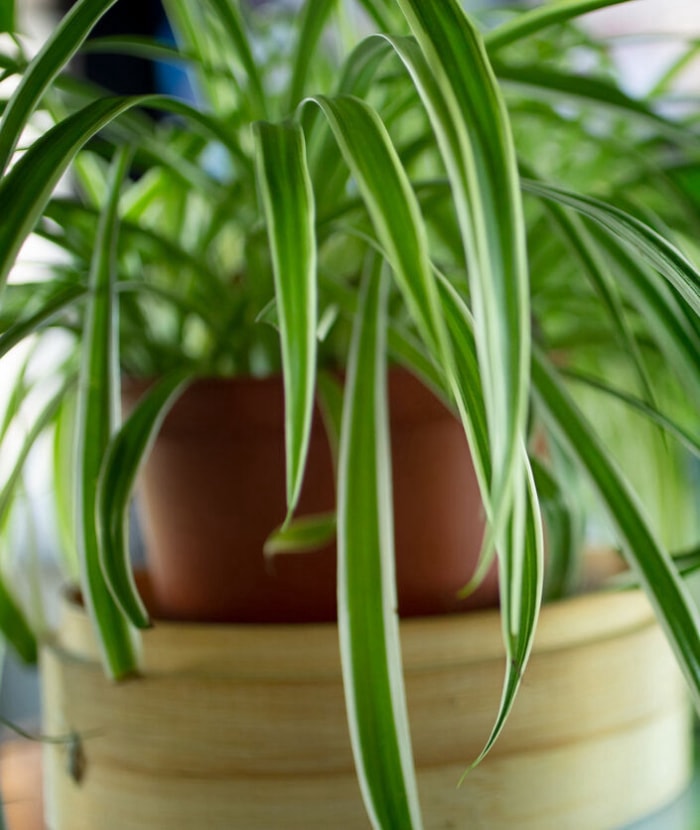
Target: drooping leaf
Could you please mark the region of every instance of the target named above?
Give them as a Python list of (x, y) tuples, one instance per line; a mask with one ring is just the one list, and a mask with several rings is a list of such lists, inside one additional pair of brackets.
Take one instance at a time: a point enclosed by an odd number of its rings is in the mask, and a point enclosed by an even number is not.
[(550, 428), (588, 475), (607, 510), (618, 534), (625, 558), (644, 589), (673, 648), (685, 676), (696, 707), (700, 706), (700, 617), (693, 601), (669, 555), (658, 542), (648, 525), (642, 509), (622, 475), (544, 358), (535, 353), (532, 367), (533, 387), (537, 401)]
[(24, 663), (31, 664), (37, 663), (37, 646), (36, 639), (21, 609), (5, 584), (4, 579), (0, 578), (0, 632)]
[(37, 140), (0, 182), (0, 204), (7, 207), (0, 228), (0, 289), (4, 287), (8, 274), (25, 239), (31, 231), (51, 196), (56, 185), (79, 150), (103, 127), (123, 112), (148, 100), (149, 96), (133, 98), (107, 98), (97, 101), (59, 123)]
[(283, 555), (301, 554), (322, 548), (333, 541), (336, 531), (336, 512), (331, 512), (312, 515), (307, 515), (294, 518), (288, 525), (277, 528), (268, 538), (265, 543), (263, 553), (268, 558)]
[(95, 24), (117, 0), (78, 0), (53, 31), (24, 73), (5, 110), (0, 125), (0, 175), (6, 170), (24, 128), (45, 91), (79, 48)]
[(622, 241), (647, 263), (657, 270), (682, 296), (696, 315), (700, 317), (700, 272), (679, 249), (649, 226), (628, 213), (615, 206), (594, 198), (576, 193), (570, 190), (526, 179), (522, 184), (525, 190), (543, 198), (552, 200), (571, 208), (597, 223), (605, 232)]
[(90, 295), (86, 306), (76, 418), (76, 458), (79, 469), (76, 500), (77, 520), (77, 538), (83, 593), (88, 611), (98, 632), (105, 668), (111, 677), (118, 679), (137, 673), (138, 663), (134, 633), (125, 616), (112, 597), (101, 566), (96, 515), (97, 487), (102, 461), (118, 419), (119, 371), (117, 329), (117, 307), (114, 287), (115, 279), (115, 253), (118, 228), (118, 206), (121, 184), (128, 168), (129, 152), (120, 150), (115, 159), (109, 185), (109, 196), (99, 222), (90, 274)]
[(317, 337), (317, 305), (316, 250), (313, 195), (307, 167), (303, 134), (300, 127), (290, 124), (278, 126), (258, 123), (255, 132), (258, 175), (272, 256), (281, 344), (285, 395), (285, 425), (288, 521), (295, 509), (301, 489), (311, 429), (316, 371)]
[(51, 286), (39, 309), (25, 317), (19, 319), (0, 334), (0, 358), (21, 341), (31, 334), (36, 332), (48, 325), (63, 311), (86, 294), (86, 289), (80, 285), (56, 283)]
[(505, 105), (479, 33), (458, 3), (424, 4), (414, 0), (398, 0), (422, 51), (422, 55), (410, 41), (391, 39), (394, 47), (409, 71), (427, 111), (447, 171), (464, 248), (475, 327), (475, 333), (493, 462), (493, 479), (490, 483), (494, 537), (500, 536), (516, 487), (524, 496), (521, 446), (524, 434), (529, 364), (529, 297), (524, 224), (515, 151)]
[(340, 449), (338, 507), (338, 623), (347, 713), (356, 768), (367, 811), (375, 830), (409, 829), (422, 827), (410, 742), (410, 735), (403, 686), (396, 597), (386, 383), (384, 319), (386, 286), (376, 268), (367, 274), (349, 360)]
[(140, 466), (148, 455), (162, 422), (170, 408), (191, 378), (190, 370), (182, 369), (165, 376), (145, 394), (129, 417), (111, 439), (102, 462), (96, 496), (96, 513), (100, 561), (106, 582), (116, 603), (133, 626), (144, 629), (150, 625), (150, 618), (136, 587), (131, 568), (128, 540), (129, 507), (133, 489)]
[(700, 434), (694, 434), (674, 419), (666, 415), (656, 407), (651, 405), (646, 401), (593, 376), (588, 373), (570, 369), (563, 369), (562, 374), (567, 378), (579, 382), (619, 400), (625, 404), (631, 409), (646, 417), (649, 421), (659, 426), (682, 444), (685, 449), (700, 458)]
[(0, 0), (0, 32), (15, 32), (15, 0)]
[(560, 0), (531, 8), (515, 15), (509, 20), (487, 33), (485, 39), (489, 52), (494, 52), (505, 47), (539, 32), (548, 27), (563, 23), (589, 12), (621, 4), (631, 0)]

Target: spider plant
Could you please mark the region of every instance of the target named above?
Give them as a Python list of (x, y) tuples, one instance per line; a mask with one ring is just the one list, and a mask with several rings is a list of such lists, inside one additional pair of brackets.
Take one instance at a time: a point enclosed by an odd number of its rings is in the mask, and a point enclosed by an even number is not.
[[(570, 581), (571, 520), (566, 505), (570, 469), (584, 473), (607, 511), (634, 577), (646, 591), (684, 671), (694, 700), (700, 704), (700, 620), (683, 581), (682, 565), (669, 555), (609, 450), (571, 395), (570, 384), (585, 382), (642, 413), (697, 455), (697, 428), (682, 407), (661, 407), (655, 375), (678, 379), (696, 412), (700, 389), (700, 273), (684, 250), (697, 224), (696, 204), (681, 173), (697, 167), (695, 126), (623, 93), (608, 74), (582, 79), (575, 58), (588, 49), (609, 70), (604, 51), (571, 25), (575, 16), (616, 3), (609, 0), (565, 0), (512, 15), (484, 32), (455, 0), (363, 0), (364, 17), (350, 26), (357, 9), (328, 2), (304, 4), (291, 41), (279, 35), (276, 21), (246, 17), (232, 0), (166, 3), (178, 39), (175, 47), (134, 39), (86, 44), (90, 29), (115, 0), (79, 0), (31, 63), (17, 53), (3, 56), (4, 72), (21, 76), (0, 124), (0, 200), (9, 208), (0, 227), (1, 352), (57, 326), (69, 332), (75, 349), (63, 365), (66, 383), (35, 423), (3, 492), (0, 517), (6, 522), (13, 489), (34, 437), (57, 418), (61, 433), (75, 399), (76, 548), (83, 591), (100, 637), (106, 668), (116, 679), (138, 671), (138, 630), (151, 622), (131, 578), (126, 541), (126, 512), (138, 467), (168, 406), (195, 375), (283, 371), (286, 403), (288, 533), (302, 482), (315, 391), (320, 367), (342, 363), (348, 372), (340, 403), (337, 507), (339, 635), (351, 737), (365, 803), (374, 827), (421, 827), (402, 681), (395, 589), (386, 387), (386, 359), (403, 363), (432, 386), (459, 414), (469, 440), (489, 522), (480, 571), (498, 556), (506, 662), (503, 697), (486, 753), (505, 724), (529, 657), (543, 592), (542, 511), (563, 540), (549, 556), (548, 590), (557, 595)], [(79, 48), (122, 49), (181, 63), (194, 74), (197, 105), (159, 96), (115, 99), (68, 78), (63, 69)], [(23, 241), (35, 227), (70, 256), (47, 284), (5, 284)], [(120, 372), (158, 374), (162, 378), (122, 426), (116, 414)], [(9, 640), (28, 649), (32, 637), (17, 606), (7, 601), (0, 624)], [(55, 122), (41, 137), (19, 144), (37, 108)], [(623, 359), (634, 376), (634, 390), (618, 387), (604, 371)], [(54, 188), (68, 168), (74, 173), (80, 196), (56, 199)], [(534, 458), (532, 436), (546, 431), (551, 458)], [(377, 33), (360, 36), (368, 20)], [(21, 383), (14, 411), (27, 392)]]

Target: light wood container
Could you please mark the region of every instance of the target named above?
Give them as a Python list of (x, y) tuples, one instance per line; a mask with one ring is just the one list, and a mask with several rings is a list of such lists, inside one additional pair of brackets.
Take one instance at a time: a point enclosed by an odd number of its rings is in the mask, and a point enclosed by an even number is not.
[[(316, 830), (368, 828), (349, 748), (335, 627), (328, 625), (284, 626), (208, 626), (160, 624), (144, 636), (144, 678), (116, 685), (106, 680), (98, 663), (95, 643), (82, 609), (67, 603), (56, 639), (42, 654), (46, 733), (83, 732), (84, 763), (81, 777), (66, 745), (44, 747), (46, 819), (49, 830)], [(646, 600), (637, 592), (589, 595), (544, 608), (535, 650), (511, 719), (491, 755), (457, 787), (461, 774), (479, 752), (493, 722), (504, 671), (499, 618), (496, 612), (404, 621), (401, 628), (405, 675), (425, 827), (478, 830), (602, 830), (621, 826), (664, 805), (685, 789), (691, 774), (690, 712), (681, 678)]]

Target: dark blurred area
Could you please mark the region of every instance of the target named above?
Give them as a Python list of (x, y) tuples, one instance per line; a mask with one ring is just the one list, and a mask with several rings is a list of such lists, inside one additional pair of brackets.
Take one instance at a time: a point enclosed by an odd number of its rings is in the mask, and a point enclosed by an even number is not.
[[(102, 54), (88, 54), (84, 57), (82, 65), (85, 76), (95, 83), (118, 94), (138, 94), (156, 91), (156, 77), (153, 63), (142, 58), (124, 55)], [(168, 36), (163, 9), (160, 0), (119, 0), (98, 23), (93, 31), (93, 37), (103, 37), (128, 34), (142, 36)], [(59, 7), (64, 13), (73, 3), (69, 0), (60, 0)]]

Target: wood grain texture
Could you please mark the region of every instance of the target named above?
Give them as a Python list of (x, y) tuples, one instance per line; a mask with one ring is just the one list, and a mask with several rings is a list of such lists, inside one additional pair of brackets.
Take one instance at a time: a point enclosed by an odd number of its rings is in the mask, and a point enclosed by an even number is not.
[[(343, 702), (336, 631), (333, 625), (283, 626), (210, 626), (159, 624), (144, 639), (144, 678), (115, 686), (105, 679), (97, 662), (95, 643), (82, 610), (67, 603), (56, 640), (42, 651), (46, 733), (84, 732), (85, 774), (81, 784), (71, 778), (66, 747), (48, 746), (44, 749), (47, 826), (52, 830), (176, 830), (204, 827), (220, 830), (368, 829), (353, 769)], [(580, 597), (544, 608), (535, 651), (511, 719), (490, 756), (457, 787), (460, 776), (482, 747), (494, 718), (504, 670), (499, 618), (495, 612), (406, 621), (401, 626), (407, 691), (421, 798), (427, 827), (487, 830), (603, 830), (620, 826), (668, 802), (685, 788), (691, 776), (690, 712), (680, 675), (645, 598), (636, 592)]]

